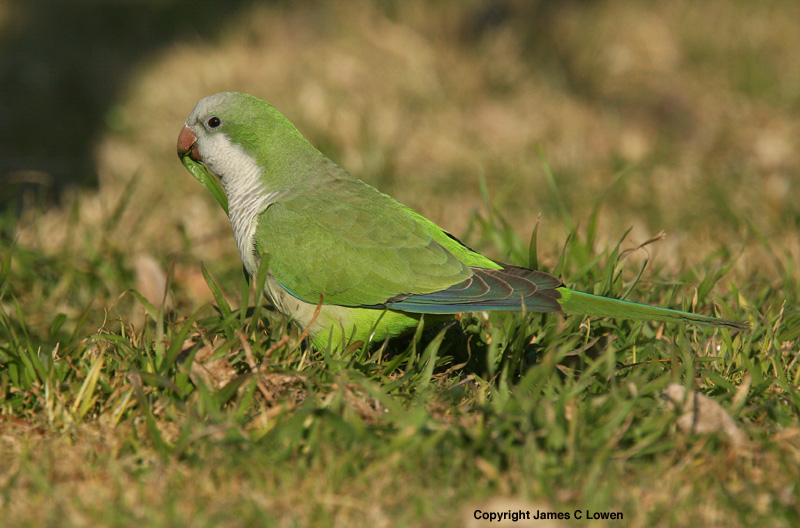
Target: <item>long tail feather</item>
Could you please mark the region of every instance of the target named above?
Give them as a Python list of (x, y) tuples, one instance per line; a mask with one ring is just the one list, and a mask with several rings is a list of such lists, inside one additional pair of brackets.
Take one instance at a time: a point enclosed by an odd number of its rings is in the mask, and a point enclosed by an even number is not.
[(647, 320), (717, 327), (721, 327), (740, 331), (749, 329), (749, 325), (745, 323), (670, 309), (656, 307), (574, 291), (561, 286), (558, 290), (561, 294), (561, 299), (558, 300), (564, 312), (592, 316), (608, 317), (635, 320)]
[(646, 320), (727, 328), (740, 331), (750, 328), (745, 323), (603, 297), (574, 291), (564, 287), (559, 279), (548, 274), (505, 264), (503, 269), (489, 269), (473, 268), (474, 276), (445, 290), (424, 294), (402, 295), (388, 301), (385, 306), (391, 309), (413, 313), (450, 314), (473, 311), (516, 310), (524, 309), (531, 312), (563, 312), (583, 315), (638, 320)]

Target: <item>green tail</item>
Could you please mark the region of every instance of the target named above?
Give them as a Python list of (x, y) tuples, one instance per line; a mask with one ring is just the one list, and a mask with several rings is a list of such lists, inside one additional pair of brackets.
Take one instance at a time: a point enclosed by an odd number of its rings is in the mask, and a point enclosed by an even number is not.
[(656, 307), (574, 291), (564, 287), (557, 288), (562, 297), (558, 300), (564, 312), (568, 313), (635, 320), (646, 320), (727, 328), (741, 331), (749, 329), (749, 325), (745, 323), (696, 314), (670, 309)]

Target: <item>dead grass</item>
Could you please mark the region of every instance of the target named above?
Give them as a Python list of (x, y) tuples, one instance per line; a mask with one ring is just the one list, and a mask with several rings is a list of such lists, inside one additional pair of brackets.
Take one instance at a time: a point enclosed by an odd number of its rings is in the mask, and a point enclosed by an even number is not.
[[(257, 6), (241, 14), (215, 42), (194, 41), (176, 45), (147, 62), (114, 111), (118, 125), (95, 149), (102, 190), (79, 197), (80, 230), (103, 223), (131, 177), (135, 179), (133, 198), (116, 235), (125, 241), (125, 251), (175, 252), (180, 245), (177, 225), (185, 230), (192, 258), (234, 255), (223, 215), (177, 164), (173, 146), (177, 131), (196, 100), (220, 90), (250, 91), (274, 103), (313, 141), (344, 167), (457, 233), (464, 232), (473, 210), (482, 208), (478, 178), (486, 177), (492, 199), (523, 234), (529, 231), (539, 213), (544, 211), (543, 248), (555, 248), (564, 235), (541, 164), (540, 147), (553, 170), (561, 195), (574, 219), (586, 217), (599, 193), (607, 192), (626, 207), (606, 207), (600, 220), (610, 239), (631, 225), (635, 241), (666, 228), (670, 238), (657, 255), (674, 266), (689, 260), (711, 241), (727, 240), (734, 249), (750, 239), (753, 227), (797, 256), (796, 238), (782, 228), (788, 221), (794, 227), (799, 190), (791, 175), (800, 168), (796, 107), (791, 98), (798, 74), (791, 61), (792, 42), (800, 42), (800, 32), (782, 10), (734, 8), (717, 1), (701, 8), (689, 2), (650, 5), (614, 1), (552, 11), (553, 39), (540, 43), (524, 29), (525, 4), (511, 4), (511, 10), (524, 16), (519, 22), (507, 21), (466, 42), (462, 29), (481, 5), (426, 10), (416, 1), (393, 7), (391, 16), (372, 3), (346, 6), (324, 2), (297, 8)], [(25, 229), (24, 240), (57, 247), (64, 242), (64, 212), (37, 219), (38, 238)], [(764, 86), (759, 94), (743, 91), (741, 61), (772, 74), (777, 86)], [(554, 49), (559, 69), (541, 69), (537, 48)], [(711, 12), (728, 30), (708, 35), (701, 20)], [(160, 214), (143, 215), (155, 206)]]

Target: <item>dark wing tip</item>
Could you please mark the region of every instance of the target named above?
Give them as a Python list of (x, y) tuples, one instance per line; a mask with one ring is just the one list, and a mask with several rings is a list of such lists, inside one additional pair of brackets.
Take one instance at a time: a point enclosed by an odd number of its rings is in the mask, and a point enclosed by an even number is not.
[(418, 313), (454, 313), (491, 310), (525, 310), (533, 312), (561, 312), (561, 293), (556, 289), (563, 285), (559, 279), (546, 273), (508, 265), (501, 269), (471, 268), (474, 273), (471, 277), (444, 290), (425, 294), (413, 294), (398, 296), (387, 301), (386, 306), (392, 309)]

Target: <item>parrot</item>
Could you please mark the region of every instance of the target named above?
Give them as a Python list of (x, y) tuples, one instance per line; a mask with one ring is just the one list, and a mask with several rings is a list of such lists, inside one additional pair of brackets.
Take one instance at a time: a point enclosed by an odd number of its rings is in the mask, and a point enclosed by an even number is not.
[(263, 292), (276, 309), (305, 331), (316, 350), (342, 349), (352, 342), (375, 343), (415, 330), (423, 316), (437, 320), (466, 312), (504, 311), (549, 312), (700, 325), (742, 331), (748, 326), (741, 322), (636, 303), (574, 291), (553, 275), (493, 260), (477, 252), (428, 219), (345, 171), (312, 145), (285, 116), (268, 103), (252, 95), (226, 91), (205, 97), (195, 105), (178, 136), (178, 157), (189, 172), (206, 187), (228, 215), (244, 270), (255, 280), (263, 259), (267, 259)]

